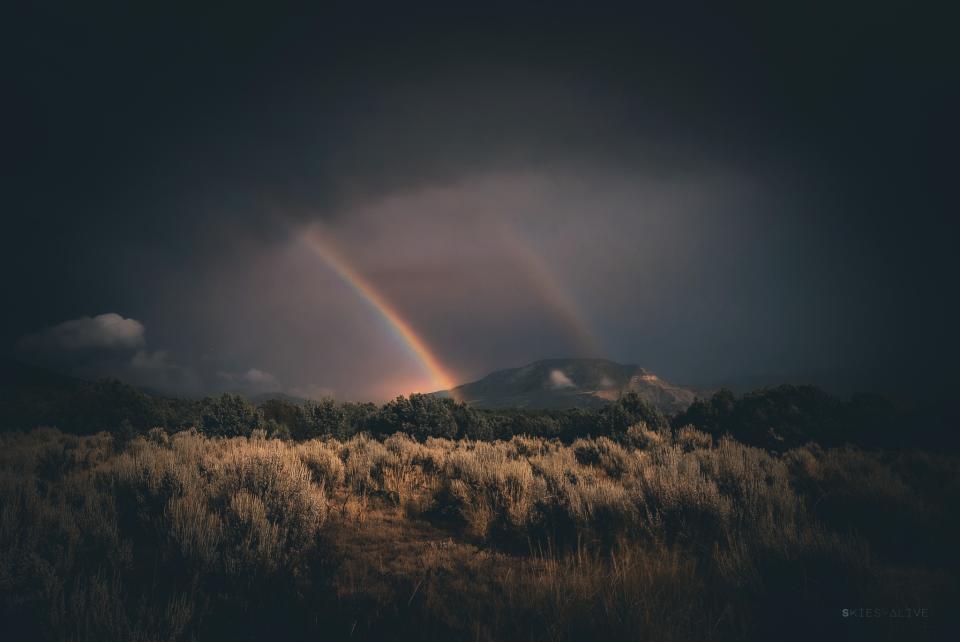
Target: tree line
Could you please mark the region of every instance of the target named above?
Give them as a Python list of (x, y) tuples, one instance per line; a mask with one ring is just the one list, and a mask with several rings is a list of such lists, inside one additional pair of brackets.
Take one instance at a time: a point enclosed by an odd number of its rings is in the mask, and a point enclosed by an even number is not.
[(783, 385), (738, 395), (724, 389), (694, 402), (684, 411), (669, 418), (633, 392), (599, 409), (572, 408), (559, 410), (513, 409), (478, 409), (452, 399), (422, 394), (401, 396), (382, 404), (324, 400), (299, 402), (279, 397), (256, 403), (234, 393), (195, 399), (154, 396), (112, 378), (94, 382), (74, 380), (69, 384), (31, 389), (5, 389), (0, 397), (0, 420), (4, 429), (28, 430), (38, 426), (54, 426), (68, 432), (86, 435), (108, 429), (124, 441), (157, 426), (170, 432), (192, 428), (211, 436), (248, 436), (258, 429), (275, 438), (301, 440), (328, 436), (347, 438), (358, 433), (385, 435), (401, 432), (420, 440), (436, 437), (484, 440), (507, 439), (519, 433), (570, 442), (578, 438), (621, 435), (631, 426), (642, 422), (654, 430), (678, 429), (689, 424), (718, 438), (728, 434), (741, 442), (774, 450), (785, 450), (813, 440), (826, 446), (849, 443), (870, 447), (892, 448), (936, 445), (953, 448), (959, 444), (947, 414), (900, 408), (884, 396), (863, 394), (840, 398), (813, 386)]

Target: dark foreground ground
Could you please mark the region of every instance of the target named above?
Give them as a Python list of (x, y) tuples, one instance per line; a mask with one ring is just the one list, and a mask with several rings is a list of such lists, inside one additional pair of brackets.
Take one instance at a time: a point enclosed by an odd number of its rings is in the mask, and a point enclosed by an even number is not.
[(616, 437), (561, 442), (521, 437), (495, 442), (431, 439), (421, 443), (404, 436), (292, 442), (266, 438), (259, 430), (250, 438), (208, 438), (189, 431), (169, 435), (161, 429), (123, 444), (105, 433), (81, 438), (46, 429), (0, 437), (0, 640), (834, 640), (957, 640), (960, 460), (925, 452), (891, 453), (807, 446), (775, 454), (689, 429), (652, 431), (638, 426)]

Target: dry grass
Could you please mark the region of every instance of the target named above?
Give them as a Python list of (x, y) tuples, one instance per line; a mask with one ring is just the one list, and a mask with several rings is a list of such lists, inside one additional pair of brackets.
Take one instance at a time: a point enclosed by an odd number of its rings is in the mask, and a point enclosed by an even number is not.
[[(324, 631), (334, 638), (579, 640), (585, 638), (667, 640), (787, 638), (844, 633), (868, 639), (879, 632), (874, 622), (850, 631), (834, 615), (843, 607), (880, 603), (931, 608), (956, 596), (956, 518), (946, 517), (957, 494), (954, 458), (913, 455), (888, 462), (881, 454), (809, 447), (778, 456), (728, 440), (718, 442), (688, 426), (672, 435), (636, 426), (617, 441), (605, 438), (562, 443), (525, 437), (492, 443), (429, 438), (424, 444), (399, 434), (380, 441), (364, 436), (290, 443), (255, 434), (250, 438), (206, 438), (192, 431), (168, 435), (158, 428), (116, 452), (107, 434), (78, 438), (47, 429), (0, 438), (0, 589), (4, 639), (131, 640), (310, 638)], [(899, 637), (921, 639), (935, 627), (885, 623)], [(917, 542), (936, 547), (932, 555), (909, 553)]]

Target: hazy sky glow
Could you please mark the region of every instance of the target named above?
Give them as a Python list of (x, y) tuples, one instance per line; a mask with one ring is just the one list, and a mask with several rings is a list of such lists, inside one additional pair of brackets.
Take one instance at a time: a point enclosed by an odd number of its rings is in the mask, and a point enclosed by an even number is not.
[[(3, 268), (13, 309), (0, 326), (8, 354), (88, 376), (115, 374), (145, 387), (194, 394), (223, 390), (382, 399), (546, 357), (599, 356), (640, 364), (673, 381), (705, 384), (754, 375), (842, 372), (849, 376), (913, 367), (932, 379), (947, 377), (944, 357), (954, 349), (955, 304), (944, 295), (952, 278), (947, 124), (954, 113), (947, 40), (934, 37), (939, 25), (872, 3), (869, 12), (806, 9), (788, 19), (760, 10), (727, 15), (706, 11), (580, 14), (558, 7), (510, 5), (480, 14), (421, 12), (356, 14), (334, 8), (318, 15), (236, 8), (232, 15), (116, 7), (98, 12), (33, 9), (22, 18), (13, 150)], [(128, 335), (108, 337), (95, 319), (114, 314)], [(332, 260), (309, 239), (323, 238), (339, 258)], [(65, 348), (65, 337), (89, 340), (83, 349)]]

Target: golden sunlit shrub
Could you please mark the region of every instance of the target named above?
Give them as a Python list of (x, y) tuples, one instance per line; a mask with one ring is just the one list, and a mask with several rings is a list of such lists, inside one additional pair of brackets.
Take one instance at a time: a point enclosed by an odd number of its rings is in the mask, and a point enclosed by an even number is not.
[(758, 527), (782, 530), (782, 526), (795, 524), (803, 505), (791, 488), (787, 466), (781, 458), (773, 456), (765, 450), (744, 445), (727, 438), (720, 440), (716, 448), (698, 450), (686, 456), (696, 458), (703, 473), (716, 482), (722, 493), (735, 503), (738, 513), (746, 517)]
[(166, 504), (171, 498), (184, 494), (192, 486), (199, 485), (196, 469), (180, 462), (174, 452), (151, 445), (142, 438), (130, 443), (131, 449), (118, 455), (97, 471), (97, 479), (104, 491), (117, 494), (118, 504), (129, 517), (142, 523), (145, 528), (154, 527)]
[(542, 478), (534, 475), (528, 460), (516, 460), (508, 458), (508, 447), (502, 443), (469, 442), (448, 455), (446, 473), (447, 478), (442, 493), (451, 499), (475, 535), (486, 532), (491, 525), (498, 524), (501, 528), (515, 531), (522, 528), (534, 520), (534, 510), (546, 492), (546, 484)]
[(407, 505), (413, 497), (417, 488), (425, 485), (424, 475), (418, 463), (423, 461), (422, 453), (426, 448), (404, 433), (397, 433), (384, 440), (384, 446), (394, 455), (394, 459), (385, 462), (380, 473), (382, 489), (392, 501), (399, 505)]
[(666, 445), (670, 445), (671, 440), (669, 434), (665, 432), (652, 430), (645, 423), (640, 423), (629, 427), (626, 432), (625, 437), (625, 441), (630, 447), (640, 449), (654, 449)]
[(344, 443), (341, 455), (345, 463), (345, 475), (346, 483), (355, 491), (361, 493), (377, 492), (382, 490), (383, 472), (386, 467), (396, 464), (398, 458), (385, 447), (383, 443), (360, 433)]
[(543, 478), (547, 486), (548, 495), (555, 496), (561, 492), (567, 483), (576, 482), (584, 474), (572, 448), (560, 448), (530, 458), (531, 467), (537, 475)]
[(697, 535), (710, 536), (723, 532), (734, 516), (733, 503), (730, 498), (722, 494), (715, 481), (704, 475), (699, 462), (693, 455), (684, 453), (677, 447), (663, 447), (655, 450), (651, 455), (651, 464), (643, 467), (638, 478), (638, 489), (642, 496), (644, 504), (654, 518), (665, 523), (669, 534), (678, 534), (688, 538)]
[[(277, 440), (264, 440), (246, 449), (232, 450), (220, 465), (215, 481), (216, 493), (230, 502), (244, 519), (258, 517), (259, 505), (263, 510), (263, 517), (276, 531), (282, 548), (298, 551), (311, 542), (318, 528), (326, 518), (328, 506), (322, 489), (313, 485), (310, 471), (289, 447)], [(252, 509), (250, 497), (256, 498), (259, 504), (256, 510)], [(267, 527), (256, 524), (249, 527), (261, 528), (261, 532), (267, 533)]]
[(410, 625), (402, 631), (439, 631), (450, 639), (776, 639), (777, 629), (764, 628), (810, 606), (883, 602), (863, 592), (882, 583), (876, 559), (891, 553), (902, 567), (919, 537), (949, 557), (958, 532), (945, 508), (957, 495), (956, 460), (943, 456), (874, 453), (807, 446), (779, 455), (683, 428), (672, 435), (634, 426), (623, 436), (562, 442), (526, 437), (497, 442), (427, 438), (422, 444), (398, 434), (379, 441), (368, 436), (291, 443), (262, 437), (210, 438), (191, 431), (135, 437), (117, 454), (108, 435), (75, 438), (52, 430), (0, 436), (0, 613), (6, 621), (27, 622), (30, 634), (5, 639), (164, 640), (244, 637), (246, 621), (268, 622), (271, 628), (303, 612), (317, 619), (311, 637), (321, 637), (324, 618), (374, 639), (394, 637), (393, 622)]
[(621, 485), (607, 478), (584, 475), (578, 478), (577, 483), (569, 482), (564, 484), (561, 497), (572, 521), (583, 531), (591, 531), (609, 537), (622, 535), (637, 526), (641, 514), (636, 504), (637, 498)]
[(603, 470), (611, 477), (618, 479), (634, 469), (635, 459), (620, 445), (605, 436), (590, 440), (578, 439), (571, 445), (578, 462), (583, 465), (594, 466)]
[(312, 472), (314, 483), (323, 484), (329, 491), (343, 484), (345, 477), (345, 467), (337, 451), (329, 447), (326, 442), (319, 440), (310, 440), (295, 446), (300, 458)]
[(410, 462), (414, 460), (420, 451), (421, 447), (419, 443), (411, 437), (405, 433), (398, 432), (385, 438), (383, 442), (384, 447), (398, 457), (401, 461)]
[(170, 499), (166, 507), (165, 513), (169, 526), (169, 536), (184, 558), (195, 562), (203, 567), (212, 567), (218, 559), (222, 546), (223, 524), (218, 512), (210, 510), (208, 497), (198, 488), (188, 494)]
[(147, 434), (147, 439), (158, 446), (168, 446), (170, 443), (170, 439), (166, 430), (162, 427), (154, 427), (149, 430)]
[(462, 479), (452, 479), (445, 485), (443, 499), (451, 502), (457, 509), (466, 526), (468, 534), (478, 539), (483, 539), (488, 536), (491, 526), (496, 517), (496, 511), (487, 493), (480, 492)]
[(552, 446), (542, 438), (532, 437), (524, 435), (518, 435), (513, 437), (507, 442), (509, 449), (510, 456), (516, 458), (527, 458), (541, 455), (550, 450)]
[(710, 449), (713, 445), (713, 437), (709, 434), (696, 429), (695, 427), (687, 425), (682, 427), (675, 432), (673, 439), (675, 444), (679, 446), (687, 452), (700, 449)]
[(269, 518), (269, 510), (265, 502), (259, 497), (244, 489), (240, 489), (230, 496), (224, 515), (229, 549), (224, 561), (227, 574), (241, 576), (245, 574), (265, 574), (273, 572), (279, 567), (284, 549), (285, 533), (278, 522)]

